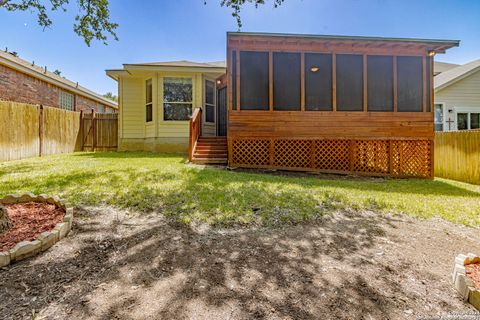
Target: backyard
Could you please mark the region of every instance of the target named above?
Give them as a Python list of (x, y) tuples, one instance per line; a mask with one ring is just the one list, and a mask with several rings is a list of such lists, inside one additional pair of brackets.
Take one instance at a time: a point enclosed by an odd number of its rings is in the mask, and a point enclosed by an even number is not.
[(480, 251), (480, 187), (449, 180), (410, 180), (235, 170), (187, 165), (183, 156), (147, 153), (78, 153), (0, 163), (0, 196), (21, 192), (58, 194), (76, 206), (74, 226), (70, 235), (44, 253), (0, 270), (3, 288), (0, 292), (0, 314), (6, 318), (27, 318), (34, 314), (37, 319), (183, 319), (187, 318), (232, 319), (404, 319), (453, 313), (470, 313), (474, 310), (460, 299), (451, 284), (451, 271), (454, 257), (460, 253)]

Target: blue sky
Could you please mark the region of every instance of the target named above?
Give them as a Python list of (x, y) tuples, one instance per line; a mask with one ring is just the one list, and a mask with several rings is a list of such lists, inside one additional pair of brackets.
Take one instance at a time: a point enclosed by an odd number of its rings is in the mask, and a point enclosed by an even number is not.
[[(116, 83), (105, 75), (104, 69), (121, 67), (122, 63), (175, 60), (213, 61), (225, 59), (225, 39), (227, 31), (237, 31), (236, 23), (229, 9), (219, 7), (220, 0), (207, 0), (207, 5), (201, 0), (111, 0), (111, 18), (120, 25), (118, 31), (119, 41), (110, 40), (108, 47), (98, 42), (88, 48), (72, 29), (76, 0), (72, 3), (67, 14), (55, 12), (52, 16), (54, 22), (51, 28), (43, 30), (36, 23), (36, 16), (27, 12), (10, 13), (0, 8), (0, 48), (8, 47), (10, 51), (16, 51), (23, 58), (53, 70), (58, 69), (62, 71), (62, 75), (100, 93), (116, 92)], [(349, 35), (451, 39), (461, 40), (461, 47), (449, 50), (447, 54), (435, 56), (438, 61), (463, 63), (480, 58), (480, 0), (287, 0), (281, 7), (274, 9), (271, 0), (266, 0), (267, 4), (257, 9), (250, 5), (244, 8), (242, 14), (243, 26), (242, 31)]]

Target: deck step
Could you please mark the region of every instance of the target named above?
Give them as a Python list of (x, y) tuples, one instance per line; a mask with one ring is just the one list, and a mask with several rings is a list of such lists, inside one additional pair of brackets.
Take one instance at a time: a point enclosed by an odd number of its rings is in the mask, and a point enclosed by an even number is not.
[(193, 155), (192, 162), (199, 164), (227, 164), (228, 160), (228, 150), (227, 141), (226, 137), (200, 137), (197, 141)]

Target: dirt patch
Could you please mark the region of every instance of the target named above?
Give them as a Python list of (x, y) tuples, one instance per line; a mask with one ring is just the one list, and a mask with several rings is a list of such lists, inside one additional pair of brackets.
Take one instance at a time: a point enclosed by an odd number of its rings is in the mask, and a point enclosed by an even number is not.
[(9, 204), (3, 206), (7, 209), (8, 215), (11, 221), (11, 226), (7, 231), (0, 235), (0, 251), (5, 251), (11, 249), (18, 243), (22, 241), (30, 241), (34, 240), (43, 232), (52, 230), (57, 223), (61, 222), (65, 214), (64, 210), (53, 204), (32, 202), (25, 202), (27, 203)]
[(474, 263), (476, 264), (472, 264), (465, 266), (465, 270), (466, 274), (474, 283), (477, 290), (480, 290), (480, 263)]
[(71, 235), (43, 254), (0, 270), (3, 288), (0, 292), (0, 314), (7, 319), (29, 319), (33, 309), (40, 319), (415, 319), (440, 315), (472, 313), (474, 309), (460, 298), (451, 284), (452, 261), (461, 252), (480, 252), (480, 230), (445, 222), (439, 219), (419, 220), (406, 217), (392, 217), (369, 212), (358, 213), (342, 212), (323, 218), (315, 223), (281, 226), (273, 228), (233, 228), (227, 229), (205, 228), (200, 225), (188, 227), (165, 220), (160, 214), (141, 216), (111, 208), (86, 208), (76, 217)]

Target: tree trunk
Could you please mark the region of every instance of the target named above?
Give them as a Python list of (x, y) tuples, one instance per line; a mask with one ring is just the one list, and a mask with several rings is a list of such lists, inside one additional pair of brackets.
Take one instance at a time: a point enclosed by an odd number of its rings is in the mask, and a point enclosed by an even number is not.
[(2, 205), (0, 203), (0, 234), (4, 232), (11, 227), (11, 222), (8, 215), (6, 208)]

